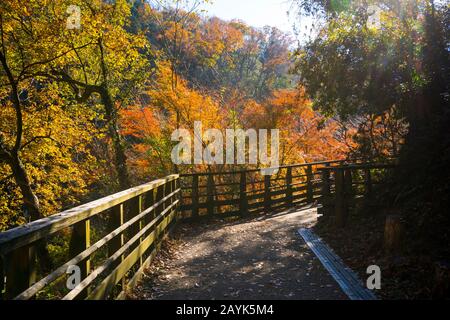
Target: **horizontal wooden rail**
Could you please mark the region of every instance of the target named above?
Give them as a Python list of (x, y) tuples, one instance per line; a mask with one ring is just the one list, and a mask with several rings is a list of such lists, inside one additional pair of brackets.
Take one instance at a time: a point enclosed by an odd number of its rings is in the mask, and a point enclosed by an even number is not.
[[(162, 239), (178, 218), (196, 218), (204, 216), (218, 216), (225, 217), (270, 212), (319, 201), (322, 205), (320, 209), (325, 216), (335, 214), (340, 225), (345, 224), (346, 214), (353, 200), (371, 197), (372, 187), (378, 183), (380, 174), (392, 168), (394, 164), (379, 164), (353, 163), (343, 160), (335, 160), (301, 164), (280, 166), (272, 176), (263, 176), (260, 169), (245, 170), (230, 172), (216, 172), (175, 175), (124, 191), (5, 232), (0, 233), (0, 294), (7, 299), (30, 299), (48, 297), (59, 299), (106, 299), (123, 297), (127, 287), (135, 284), (160, 247)], [(46, 271), (39, 263), (49, 244), (58, 246), (58, 255), (47, 251), (52, 261), (57, 261), (56, 266)], [(67, 271), (76, 265), (80, 272), (80, 281), (70, 288), (66, 287)]]
[(321, 187), (321, 175), (319, 169), (326, 167), (332, 167), (345, 164), (346, 160), (333, 160), (300, 164), (286, 165), (271, 169), (276, 169), (276, 174), (269, 176), (261, 175), (261, 169), (234, 171), (184, 174), (180, 176), (182, 187), (182, 204), (180, 209), (183, 213), (183, 218), (193, 218), (204, 216), (219, 215), (228, 216), (232, 213), (238, 213), (242, 215), (259, 212), (262, 206), (267, 213), (276, 208), (295, 206), (295, 199), (310, 203), (314, 202), (318, 191)]
[[(2, 288), (6, 287), (2, 298), (11, 299), (25, 299), (40, 298), (40, 294), (50, 293), (57, 299), (107, 299), (123, 295), (128, 282), (134, 281), (151, 261), (161, 240), (178, 217), (181, 191), (179, 176), (173, 175), (168, 177), (134, 188), (119, 193), (26, 225), (0, 233), (0, 252), (5, 272), (6, 282), (1, 278)], [(38, 246), (52, 241), (52, 236), (69, 244), (69, 251), (63, 254), (69, 258), (58, 267), (46, 274), (37, 268), (38, 255), (36, 254)], [(63, 280), (68, 277), (67, 270), (76, 265), (80, 271), (80, 282), (69, 288)], [(94, 235), (100, 238), (91, 246)]]
[[(364, 201), (370, 205), (372, 201), (372, 191), (374, 186), (382, 183), (387, 173), (396, 167), (394, 160), (392, 163), (367, 163), (351, 164), (328, 167), (324, 167), (317, 170), (321, 173), (321, 192), (319, 213), (325, 218), (330, 216), (334, 217), (337, 226), (344, 227), (347, 222), (350, 209), (353, 207), (356, 201)], [(375, 172), (379, 177), (379, 181), (375, 180)]]
[(277, 167), (269, 168), (265, 168), (251, 169), (236, 171), (226, 171), (218, 173), (216, 172), (207, 172), (197, 173), (181, 174), (180, 177), (182, 178), (187, 177), (198, 176), (221, 175), (234, 175), (238, 174), (242, 172), (249, 173), (257, 173), (263, 170), (270, 170), (294, 168), (303, 168), (309, 166), (320, 166), (336, 164), (343, 164), (348, 160), (333, 160), (331, 161), (324, 161), (305, 163), (301, 164), (285, 165)]

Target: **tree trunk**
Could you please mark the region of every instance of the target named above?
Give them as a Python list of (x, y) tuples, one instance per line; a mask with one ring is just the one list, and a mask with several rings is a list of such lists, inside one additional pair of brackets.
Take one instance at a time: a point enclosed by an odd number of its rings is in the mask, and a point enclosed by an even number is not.
[(102, 88), (101, 95), (102, 103), (104, 104), (106, 116), (106, 120), (108, 121), (108, 132), (111, 139), (113, 143), (114, 153), (114, 161), (119, 183), (120, 189), (125, 190), (131, 187), (127, 165), (127, 158), (125, 153), (125, 149), (122, 138), (120, 134), (117, 122), (117, 113), (115, 109), (113, 101), (107, 89)]
[(384, 239), (385, 253), (389, 255), (393, 255), (397, 254), (401, 251), (402, 247), (403, 233), (403, 227), (400, 215), (388, 215), (386, 221)]
[[(26, 171), (20, 158), (19, 153), (22, 146), (23, 130), (23, 122), (22, 107), (19, 95), (19, 89), (18, 80), (15, 79), (7, 62), (6, 55), (4, 51), (0, 51), (0, 61), (8, 79), (11, 90), (11, 98), (16, 114), (16, 138), (15, 145), (10, 153), (3, 145), (3, 140), (0, 134), (0, 153), (1, 159), (8, 163), (13, 173), (14, 178), (21, 191), (25, 208), (32, 220), (38, 220), (44, 217), (43, 216), (40, 210), (39, 202), (32, 188)], [(46, 242), (44, 239), (36, 243), (36, 250), (42, 270), (46, 271), (50, 270), (52, 265), (49, 253), (46, 246)]]
[(40, 207), (38, 199), (31, 187), (29, 179), (25, 169), (22, 162), (17, 154), (11, 156), (9, 163), (16, 183), (19, 187), (22, 195), (25, 208), (32, 221), (38, 220), (44, 217), (43, 216), (40, 211)]
[[(8, 162), (13, 173), (14, 178), (21, 191), (23, 198), (23, 202), (28, 215), (31, 219), (31, 221), (35, 221), (44, 218), (44, 217), (40, 209), (40, 205), (38, 199), (31, 186), (27, 173), (19, 156), (16, 152), (15, 154), (10, 155)], [(41, 240), (36, 245), (36, 252), (41, 268), (45, 272), (50, 271), (52, 267), (51, 258), (47, 249), (45, 240)]]

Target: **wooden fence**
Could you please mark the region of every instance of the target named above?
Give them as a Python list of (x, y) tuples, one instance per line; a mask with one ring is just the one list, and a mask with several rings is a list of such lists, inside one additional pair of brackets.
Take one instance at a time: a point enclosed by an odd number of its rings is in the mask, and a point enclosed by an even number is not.
[[(320, 214), (335, 215), (339, 225), (344, 225), (352, 201), (362, 197), (370, 197), (372, 186), (377, 183), (380, 172), (392, 168), (392, 165), (348, 165), (346, 161), (339, 160), (278, 167), (274, 175), (263, 175), (259, 169), (227, 172), (174, 175), (93, 202), (5, 232), (0, 233), (0, 291), (2, 299), (100, 299), (123, 298), (127, 287), (134, 286), (159, 249), (162, 239), (177, 219), (186, 218), (241, 216), (274, 211), (299, 205), (321, 203)], [(67, 285), (72, 275), (66, 273), (74, 267), (80, 272), (80, 280), (72, 287)], [(43, 251), (49, 255), (54, 265), (47, 272), (42, 262)]]
[(277, 173), (272, 175), (262, 175), (261, 169), (212, 173), (201, 173), (181, 175), (182, 197), (182, 204), (181, 209), (184, 218), (194, 218), (218, 215), (224, 216), (243, 215), (266, 212), (302, 204), (314, 203), (321, 195), (321, 178), (320, 169), (345, 164), (344, 160), (320, 162), (277, 167)]
[(325, 217), (334, 216), (337, 226), (342, 227), (346, 225), (350, 210), (359, 204), (365, 202), (366, 205), (374, 205), (373, 200), (373, 190), (374, 186), (385, 182), (386, 175), (395, 167), (395, 164), (369, 164), (355, 164), (320, 168), (322, 186), (321, 190), (320, 205), (318, 212)]
[[(0, 290), (4, 299), (106, 299), (112, 297), (123, 297), (126, 286), (133, 286), (139, 278), (144, 268), (149, 264), (159, 247), (161, 240), (175, 220), (180, 200), (179, 175), (173, 176), (134, 188), (8, 231), (0, 233), (0, 255), (2, 259), (0, 266)], [(58, 268), (51, 268), (51, 272), (45, 272), (41, 265), (38, 252), (43, 246), (49, 252), (54, 264), (59, 263)], [(68, 289), (67, 282), (72, 274), (65, 274), (73, 265), (79, 270), (81, 282), (75, 285), (72, 289)], [(60, 249), (56, 252), (51, 252), (56, 248)]]

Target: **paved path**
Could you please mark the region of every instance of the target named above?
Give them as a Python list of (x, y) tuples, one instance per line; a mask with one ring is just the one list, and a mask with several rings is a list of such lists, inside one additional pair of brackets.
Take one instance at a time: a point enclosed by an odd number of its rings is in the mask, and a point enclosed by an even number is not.
[[(278, 299), (293, 300), (305, 299), (309, 300), (324, 299), (331, 300), (348, 299), (339, 287), (299, 236), (297, 230), (302, 227), (312, 226), (316, 220), (316, 209), (307, 209), (302, 211), (286, 212), (276, 215), (260, 217), (252, 220), (229, 222), (215, 222), (191, 225), (183, 224), (175, 231), (174, 238), (180, 238), (165, 251), (147, 272), (143, 282), (136, 290), (132, 297), (139, 299), (180, 300), (231, 300), (235, 299), (256, 300)], [(167, 255), (167, 250), (173, 253)]]

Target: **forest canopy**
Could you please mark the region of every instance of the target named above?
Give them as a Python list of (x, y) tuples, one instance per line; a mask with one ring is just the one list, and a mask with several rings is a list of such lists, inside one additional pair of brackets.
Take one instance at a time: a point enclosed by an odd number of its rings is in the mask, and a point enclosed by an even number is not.
[[(220, 129), (276, 128), (281, 130), (280, 163), (290, 164), (331, 159), (357, 158), (380, 160), (401, 156), (402, 146), (414, 144), (432, 126), (439, 128), (448, 103), (448, 5), (431, 1), (329, 1), (301, 0), (293, 1), (293, 7), (301, 15), (315, 15), (321, 22), (308, 42), (299, 44), (289, 35), (273, 27), (258, 29), (237, 20), (228, 21), (202, 14), (200, 6), (204, 1), (48, 0), (5, 0), (0, 3), (0, 231), (47, 216), (77, 204), (175, 172), (215, 171), (226, 170), (224, 166), (176, 166), (171, 162), (172, 132), (181, 127), (193, 131), (194, 121), (201, 121), (205, 127)], [(379, 27), (368, 25), (367, 7), (371, 3), (381, 9)], [(80, 28), (68, 28), (76, 11), (68, 11), (69, 5), (80, 8)]]

